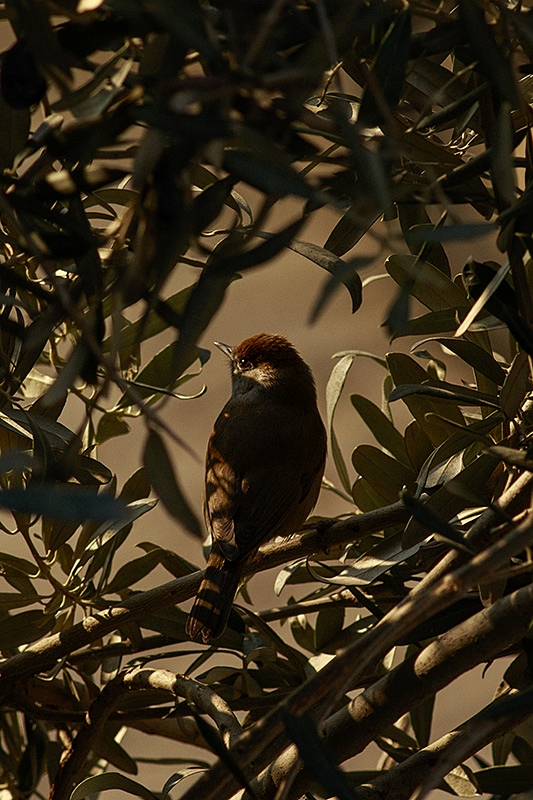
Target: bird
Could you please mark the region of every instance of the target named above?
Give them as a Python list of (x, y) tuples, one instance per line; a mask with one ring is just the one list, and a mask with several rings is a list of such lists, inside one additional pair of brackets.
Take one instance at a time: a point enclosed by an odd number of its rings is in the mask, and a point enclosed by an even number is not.
[(223, 635), (244, 566), (263, 544), (277, 537), (289, 537), (301, 528), (317, 501), (325, 465), (327, 445), (326, 431), (318, 409), (315, 385), (311, 370), (291, 343), (283, 335), (260, 333), (250, 337), (234, 347), (218, 342), (217, 346), (230, 360), (232, 393), (215, 422), (207, 447), (204, 490), (204, 518), (213, 542), (203, 579), (186, 623), (186, 634), (193, 640), (200, 636), (205, 644)]

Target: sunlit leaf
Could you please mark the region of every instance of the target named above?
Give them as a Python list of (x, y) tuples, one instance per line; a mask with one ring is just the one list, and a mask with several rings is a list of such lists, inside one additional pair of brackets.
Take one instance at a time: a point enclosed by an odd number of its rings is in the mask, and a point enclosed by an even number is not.
[(106, 772), (106, 773), (95, 775), (87, 778), (77, 785), (70, 796), (70, 800), (82, 800), (92, 794), (108, 790), (118, 790), (123, 791), (133, 796), (142, 798), (144, 800), (158, 800), (157, 796), (151, 792), (140, 783), (120, 774), (116, 773)]
[(354, 355), (345, 355), (338, 360), (332, 370), (326, 389), (327, 417), (327, 425), (334, 462), (342, 485), (346, 492), (350, 492), (350, 482), (346, 466), (336, 436), (333, 425), (335, 410), (344, 386), (348, 372), (354, 360)]

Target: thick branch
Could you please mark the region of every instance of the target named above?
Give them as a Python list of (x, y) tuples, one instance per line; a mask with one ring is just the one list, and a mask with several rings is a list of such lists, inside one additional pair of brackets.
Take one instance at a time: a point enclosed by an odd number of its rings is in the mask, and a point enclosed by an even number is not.
[[(512, 516), (516, 511), (530, 504), (524, 503), (523, 496), (525, 492), (531, 492), (533, 481), (533, 472), (526, 471), (520, 475), (516, 479), (499, 498), (478, 517), (465, 536), (466, 540), (478, 551), (490, 546), (494, 540), (494, 529), (498, 524)], [(414, 589), (412, 593), (419, 593), (435, 583), (444, 575), (465, 562), (467, 557), (463, 551), (451, 550), (442, 558)]]
[(132, 688), (155, 689), (167, 691), (176, 696), (182, 696), (191, 705), (196, 706), (212, 718), (219, 730), (226, 747), (231, 747), (242, 732), (241, 726), (227, 702), (209, 687), (188, 676), (173, 673), (169, 671), (160, 669), (155, 670), (144, 668), (135, 668), (124, 675), (124, 684)]
[[(372, 781), (357, 788), (356, 793), (357, 800), (408, 800), (418, 787), (434, 788), (446, 774), (496, 739), (513, 730), (532, 714), (527, 710), (522, 714), (500, 712), (500, 699), (491, 703), (481, 712), (475, 715), (455, 730), (445, 735), (389, 770), (375, 777)], [(430, 775), (432, 786), (427, 784)]]
[(70, 749), (63, 758), (62, 763), (50, 791), (49, 800), (68, 800), (78, 778), (79, 774), (85, 765), (88, 755), (102, 733), (111, 713), (125, 690), (121, 680), (117, 679), (108, 683), (92, 703), (85, 720), (80, 727)]

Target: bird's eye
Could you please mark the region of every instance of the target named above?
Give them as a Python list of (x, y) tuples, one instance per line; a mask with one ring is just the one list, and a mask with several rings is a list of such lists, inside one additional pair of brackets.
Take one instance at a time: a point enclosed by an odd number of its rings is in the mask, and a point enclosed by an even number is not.
[(252, 362), (245, 358), (241, 358), (240, 360), (239, 358), (239, 366), (242, 371), (245, 371), (253, 368), (253, 366)]

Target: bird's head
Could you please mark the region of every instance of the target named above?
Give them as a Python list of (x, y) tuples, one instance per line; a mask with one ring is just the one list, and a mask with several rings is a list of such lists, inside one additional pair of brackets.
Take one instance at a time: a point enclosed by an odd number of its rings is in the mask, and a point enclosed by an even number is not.
[(282, 335), (261, 333), (253, 336), (233, 347), (218, 342), (214, 342), (229, 358), (231, 363), (233, 394), (243, 394), (255, 388), (277, 390), (281, 392), (301, 391), (310, 392), (315, 397), (314, 381), (310, 369), (290, 342)]

